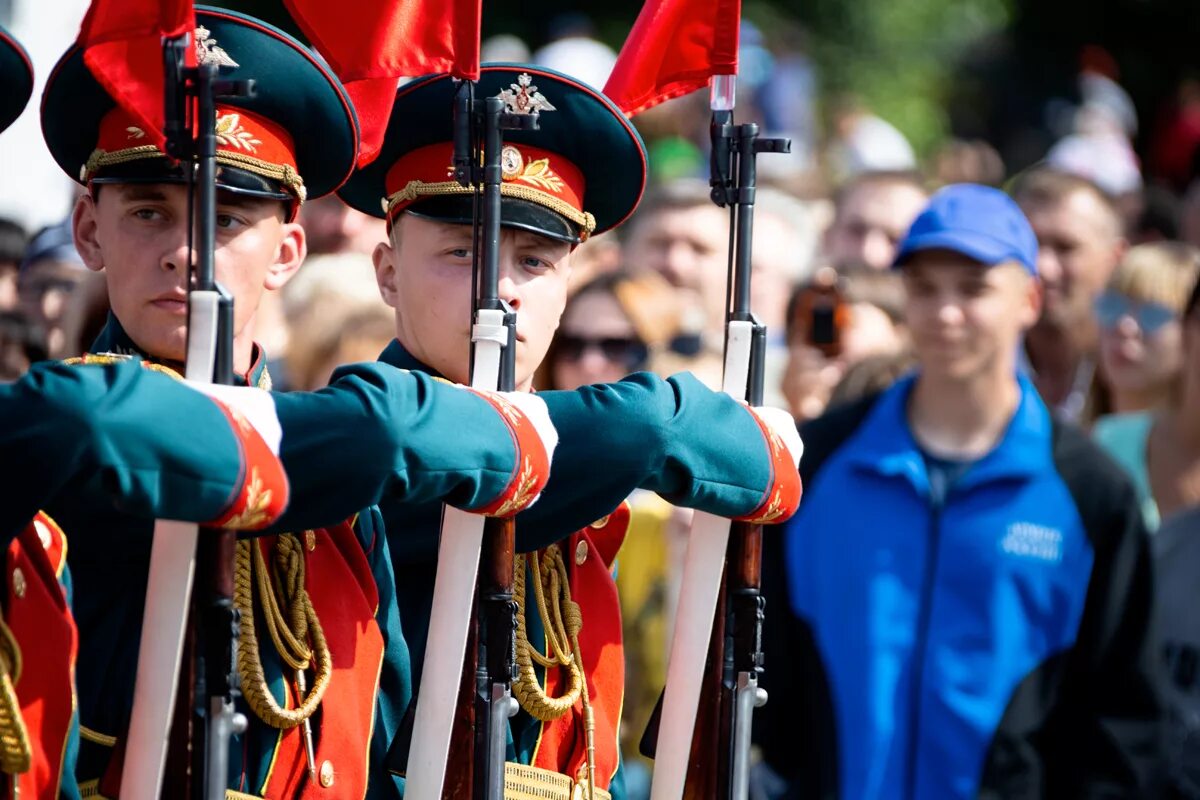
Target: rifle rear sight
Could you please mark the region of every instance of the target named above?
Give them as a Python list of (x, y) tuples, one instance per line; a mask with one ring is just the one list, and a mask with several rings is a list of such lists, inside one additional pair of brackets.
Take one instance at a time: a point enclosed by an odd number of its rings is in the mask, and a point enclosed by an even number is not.
[[(749, 202), (737, 194), (740, 189), (753, 188), (735, 185), (734, 157), (755, 157), (761, 153), (791, 153), (791, 139), (780, 137), (763, 138), (759, 136), (759, 126), (755, 123), (734, 124), (728, 120), (714, 123), (712, 132), (713, 154), (713, 177), (710, 181), (711, 189), (710, 196), (715, 204), (723, 208), (736, 202)], [(730, 112), (720, 112), (731, 116)]]

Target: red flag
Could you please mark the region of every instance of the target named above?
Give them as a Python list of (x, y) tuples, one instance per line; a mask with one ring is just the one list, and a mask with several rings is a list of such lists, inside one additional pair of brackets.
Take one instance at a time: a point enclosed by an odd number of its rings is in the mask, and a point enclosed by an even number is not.
[(471, 81), (479, 78), (481, 0), (355, 0), (341, 3), (328, 0), (284, 0), (294, 19), (344, 84), (355, 105), (363, 133), (359, 159), (360, 167), (374, 159), (382, 145), (399, 78), (444, 72)]
[(603, 92), (630, 117), (667, 100), (687, 94), (705, 86), (712, 75), (736, 75), (741, 0), (647, 0), (621, 52)]
[[(138, 118), (151, 143), (161, 148), (165, 146), (164, 128), (164, 76), (162, 38), (192, 33), (196, 26), (192, 0), (93, 0), (81, 27), (78, 43), (83, 49), (84, 62), (95, 78), (124, 110)], [(188, 66), (196, 66), (195, 48), (187, 48)]]

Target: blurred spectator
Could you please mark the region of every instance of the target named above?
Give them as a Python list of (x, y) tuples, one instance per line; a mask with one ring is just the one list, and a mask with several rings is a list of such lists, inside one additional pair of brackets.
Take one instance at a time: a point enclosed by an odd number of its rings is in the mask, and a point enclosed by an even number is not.
[(1179, 512), (1164, 522), (1154, 541), (1155, 563), (1155, 627), (1159, 640), (1157, 665), (1160, 671), (1160, 693), (1167, 725), (1165, 785), (1159, 788), (1159, 798), (1200, 798), (1200, 617), (1194, 610), (1200, 597), (1196, 577), (1200, 572), (1200, 504)]
[(110, 308), (106, 278), (102, 273), (87, 272), (82, 278), (68, 299), (63, 315), (63, 345), (60, 353), (55, 354), (55, 358), (68, 358), (82, 356), (99, 337), (108, 320)]
[(913, 798), (1136, 796), (1153, 765), (1160, 733), (1149, 665), (1150, 567), (1145, 536), (1132, 485), (1078, 430), (1058, 424), (1015, 364), (1022, 331), (1037, 321), (1036, 238), (1012, 200), (990, 187), (956, 185), (935, 194), (899, 249), (906, 292), (905, 311), (920, 369), (881, 394), (841, 408), (803, 426), (805, 497), (782, 537), (764, 537), (763, 588), (768, 608), (791, 610), (767, 615), (763, 650), (784, 670), (767, 670), (763, 682), (771, 701), (755, 714), (755, 733), (767, 765), (789, 783), (788, 797)]
[[(286, 352), (277, 356), (270, 351), (272, 379), (276, 386), (291, 389), (315, 388), (324, 385), (333, 366), (340, 362), (338, 329), (356, 314), (374, 318), (371, 308), (378, 308), (390, 312), (380, 299), (370, 257), (357, 253), (310, 256), (280, 294), (284, 324), (288, 332)], [(393, 331), (387, 334), (378, 350), (361, 360), (374, 360), (394, 335)], [(374, 329), (354, 334), (360, 339), (374, 335)], [(364, 347), (347, 343), (345, 350), (361, 351)]]
[(549, 26), (549, 43), (535, 51), (532, 56), (532, 63), (553, 69), (576, 78), (598, 89), (604, 88), (618, 55), (608, 46), (595, 38), (595, 26), (587, 15), (577, 12), (561, 13), (552, 19)]
[[(623, 260), (632, 273), (655, 271), (676, 288), (681, 305), (681, 333), (699, 336), (704, 347), (687, 367), (712, 385), (719, 384), (725, 319), (729, 237), (729, 214), (710, 202), (708, 185), (698, 180), (679, 180), (663, 185), (649, 195), (625, 229)], [(786, 360), (784, 337), (787, 298), (793, 285), (803, 279), (810, 267), (815, 240), (809, 213), (800, 201), (775, 189), (760, 188), (757, 195), (752, 263), (753, 311), (768, 328), (767, 380), (770, 387), (776, 387)], [(782, 397), (777, 394), (767, 400), (770, 405), (782, 404)]]
[(829, 404), (830, 408), (852, 403), (869, 396), (878, 394), (889, 388), (898, 380), (913, 370), (917, 365), (917, 360), (910, 348), (898, 352), (878, 354), (867, 356), (847, 368), (844, 375), (832, 392)]
[(1076, 113), (1073, 133), (1058, 141), (1046, 155), (1046, 164), (1053, 168), (1089, 179), (1112, 197), (1121, 197), (1136, 193), (1141, 189), (1142, 180), (1138, 158), (1121, 122), (1108, 107), (1098, 103), (1085, 103)]
[(864, 172), (914, 170), (917, 166), (915, 154), (910, 144), (901, 132), (888, 122), (870, 112), (857, 98), (843, 97), (834, 103), (833, 117), (834, 139), (830, 156), (834, 173), (844, 180)]
[(302, 203), (299, 220), (306, 231), (308, 256), (345, 253), (357, 253), (370, 256), (375, 246), (386, 238), (384, 221), (369, 216), (346, 205), (335, 194)]
[(685, 314), (681, 323), (686, 330), (705, 336), (709, 348), (720, 348), (724, 318), (728, 247), (728, 215), (712, 203), (708, 195), (708, 185), (698, 180), (679, 180), (664, 184), (651, 191), (623, 231), (624, 262), (631, 273), (656, 272), (675, 288)]
[(571, 258), (571, 273), (568, 291), (573, 293), (599, 276), (615, 272), (621, 268), (622, 258), (621, 244), (615, 234), (607, 235), (591, 236), (575, 248)]
[(834, 218), (823, 239), (823, 260), (840, 271), (863, 267), (879, 270), (888, 270), (894, 257), (897, 244), (904, 235), (912, 221), (925, 205), (928, 195), (919, 176), (913, 172), (868, 172), (851, 179), (838, 190), (834, 199)]
[(1194, 176), (1194, 160), (1200, 144), (1200, 81), (1193, 76), (1182, 79), (1176, 89), (1173, 107), (1167, 110), (1155, 133), (1150, 152), (1150, 161), (1154, 174), (1166, 180), (1178, 190), (1185, 190)]
[[(1189, 505), (1200, 504), (1200, 351), (1200, 283), (1193, 277), (1194, 287), (1187, 301), (1182, 318), (1182, 361), (1175, 384), (1162, 405), (1156, 409), (1102, 418), (1096, 425), (1095, 438), (1130, 474), (1138, 491), (1149, 527), (1153, 530), (1160, 520)], [(1197, 275), (1193, 260), (1191, 274)]]
[(1154, 185), (1146, 188), (1142, 196), (1142, 205), (1141, 212), (1130, 235), (1131, 243), (1136, 244), (1159, 241), (1173, 241), (1181, 238), (1181, 221), (1183, 206), (1181, 198), (1169, 189), (1159, 185)]
[(678, 334), (678, 315), (674, 306), (672, 290), (660, 277), (651, 272), (634, 278), (621, 272), (598, 276), (577, 290), (568, 302), (546, 359), (547, 379), (538, 385), (554, 389), (572, 389), (589, 384), (614, 382), (634, 372), (654, 368), (654, 359)]
[(1079, 420), (1095, 366), (1098, 332), (1093, 313), (1094, 304), (1127, 247), (1120, 217), (1109, 197), (1094, 184), (1081, 177), (1039, 167), (1022, 174), (1011, 191), (1039, 238), (1038, 269), (1043, 289), (1042, 314), (1037, 324), (1025, 334), (1025, 350), (1038, 390), (1047, 403), (1069, 420)]
[(322, 306), (322, 314), (308, 316), (305, 325), (296, 328), (293, 333), (293, 340), (285, 362), (291, 390), (309, 391), (325, 387), (336, 367), (352, 363), (375, 361), (395, 336), (395, 319), (390, 309), (378, 302), (363, 304), (342, 296), (328, 299)]
[(1095, 305), (1095, 316), (1100, 328), (1099, 357), (1082, 420), (1089, 425), (1105, 414), (1150, 410), (1160, 406), (1175, 389), (1182, 360), (1182, 331), (1180, 320), (1191, 289), (1200, 275), (1200, 250), (1181, 243), (1170, 242), (1135, 246), (1127, 252)]
[(310, 256), (296, 275), (281, 291), (285, 315), (291, 328), (302, 324), (305, 318), (325, 297), (344, 296), (354, 301), (364, 303), (376, 301), (382, 304), (375, 281), (371, 258), (354, 252), (335, 255)]
[(69, 224), (63, 223), (43, 229), (35, 235), (29, 244), (19, 269), (18, 286), (21, 304), (32, 322), (44, 331), (48, 350), (52, 358), (60, 358), (65, 354), (66, 338), (63, 331), (64, 314), (70, 295), (88, 273), (76, 249)]
[(489, 37), (481, 43), (480, 52), (480, 63), (498, 62), (519, 63), (527, 63), (530, 59), (530, 51), (528, 46), (520, 37), (510, 34), (500, 34)]
[(953, 139), (939, 148), (933, 159), (933, 173), (935, 184), (946, 185), (956, 183), (974, 183), (1000, 187), (1006, 176), (1003, 160), (1000, 155), (990, 144), (980, 140), (971, 140)]
[[(835, 388), (857, 363), (870, 356), (895, 354), (903, 349), (907, 339), (902, 326), (903, 288), (898, 276), (888, 272), (860, 271), (839, 277), (829, 268), (823, 268), (812, 283), (798, 288), (790, 297), (787, 332), (788, 363), (781, 379), (781, 389), (789, 410), (797, 420), (811, 419), (823, 413), (830, 402)], [(826, 292), (836, 280), (836, 299), (830, 308)]]
[(1096, 45), (1089, 45), (1081, 51), (1078, 87), (1081, 102), (1072, 114), (1070, 132), (1050, 148), (1045, 160), (1049, 166), (1091, 180), (1124, 208), (1126, 199), (1134, 199), (1141, 189), (1142, 181), (1139, 161), (1132, 144), (1132, 137), (1137, 133), (1137, 115), (1131, 98), (1117, 81), (1119, 73), (1116, 62), (1108, 52)]
[(33, 363), (47, 359), (49, 356), (42, 330), (20, 309), (0, 310), (0, 382), (8, 383), (20, 378)]
[(7, 311), (16, 308), (19, 302), (18, 285), (18, 270), (28, 243), (28, 237), (24, 229), (15, 221), (5, 218), (0, 218), (0, 311)]

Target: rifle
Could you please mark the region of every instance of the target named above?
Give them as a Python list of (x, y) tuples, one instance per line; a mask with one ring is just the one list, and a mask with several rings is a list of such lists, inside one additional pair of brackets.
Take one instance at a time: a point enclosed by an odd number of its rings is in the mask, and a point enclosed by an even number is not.
[[(238, 693), (235, 654), (240, 621), (232, 603), (235, 532), (226, 530), (206, 531), (203, 538), (194, 524), (160, 520), (155, 526), (132, 713), (121, 779), (122, 798), (156, 800), (162, 789), (170, 751), (169, 797), (219, 800), (225, 797), (230, 735), (246, 730), (246, 718), (233, 710)], [(216, 97), (251, 96), (254, 82), (218, 80), (217, 65), (202, 62), (195, 67), (186, 67), (186, 54), (194, 45), (191, 33), (164, 40), (166, 154), (186, 165), (189, 204), (189, 250), (197, 253), (189, 277), (186, 377), (194, 381), (229, 384), (233, 382), (233, 298), (216, 282), (214, 270), (216, 206)], [(201, 581), (192, 592), (199, 554)], [(185, 640), (191, 655), (184, 664)], [(183, 696), (177, 696), (178, 679), (183, 685)]]
[[(757, 686), (763, 663), (761, 642), (764, 602), (760, 593), (762, 525), (737, 522), (697, 511), (688, 544), (658, 734), (652, 800), (691, 798), (744, 800), (748, 797), (750, 735), (753, 710), (766, 702), (766, 692)], [(735, 76), (714, 75), (711, 86), (712, 200), (731, 212), (723, 391), (754, 406), (762, 403), (766, 329), (751, 312), (751, 261), (757, 154), (790, 151), (790, 140), (760, 138), (757, 124), (734, 124)], [(697, 725), (699, 698), (719, 698), (719, 703), (706, 705)]]
[[(488, 519), (446, 506), (443, 515), (432, 609), (420, 690), (417, 696), (411, 748), (408, 754), (406, 796), (410, 800), (437, 800), (444, 796), (462, 800), (503, 800), (507, 721), (519, 708), (510, 691), (515, 672), (516, 606), (512, 597), (515, 542), (513, 520)], [(536, 130), (537, 116), (507, 113), (500, 98), (475, 98), (473, 82), (464, 81), (458, 87), (454, 107), (455, 175), (460, 184), (473, 190), (474, 267), (471, 384), (477, 389), (511, 391), (515, 382), (515, 313), (498, 295), (503, 130)], [(451, 742), (454, 728), (472, 730), (471, 736)], [(445, 775), (453, 776), (443, 796)]]

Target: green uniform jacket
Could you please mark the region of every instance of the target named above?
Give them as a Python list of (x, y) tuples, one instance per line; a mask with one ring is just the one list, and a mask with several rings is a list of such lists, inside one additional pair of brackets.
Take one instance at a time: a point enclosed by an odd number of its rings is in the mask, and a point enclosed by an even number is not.
[(211, 521), (222, 514), (241, 482), (244, 463), (240, 445), (224, 415), (212, 400), (168, 377), (130, 364), (80, 367), (51, 363), (35, 365), (22, 379), (0, 386), (0, 458), (5, 465), (4, 502), (0, 506), (0, 535), (6, 545), (40, 509), (72, 502), (68, 488), (82, 480), (95, 482), (107, 506), (150, 518), (160, 515), (182, 520)]
[[(72, 486), (82, 480), (95, 481), (94, 504), (103, 511), (204, 522), (220, 518), (242, 490), (246, 477), (246, 453), (229, 420), (212, 400), (175, 380), (132, 363), (79, 367), (51, 363), (36, 365), (17, 382), (0, 386), (0, 460), (7, 466), (0, 512), (0, 529), (5, 551), (40, 509), (73, 504)], [(65, 749), (48, 741), (35, 743), (35, 749), (44, 748), (50, 767), (61, 767), (59, 797), (79, 797), (74, 774), (80, 739), (73, 696), (66, 679), (61, 692), (25, 697), (25, 680), (16, 685), (23, 704), (36, 703), (40, 718), (72, 719)], [(24, 674), (66, 672), (68, 652), (45, 652), (43, 640), (17, 641), (24, 654)], [(42, 630), (72, 630), (67, 612), (47, 603), (40, 608), (56, 618), (42, 620)], [(69, 605), (73, 591), (69, 569), (57, 576)], [(37, 580), (34, 572), (26, 570), (26, 579)], [(36, 792), (52, 792), (52, 784)]]
[[(387, 698), (408, 697), (407, 657), (396, 611), (391, 563), (386, 539), (378, 535), (377, 514), (371, 507), (383, 496), (418, 502), (446, 499), (468, 509), (487, 505), (505, 490), (514, 472), (516, 454), (508, 429), (484, 399), (421, 375), (403, 372), (384, 365), (366, 364), (339, 370), (328, 388), (314, 393), (275, 393), (276, 409), (283, 432), (280, 456), (289, 476), (291, 504), (271, 533), (331, 526), (354, 517), (354, 531), (368, 559), (379, 592), (376, 619), (383, 634), (385, 651), (376, 720), (395, 717)], [(72, 539), (68, 558), (75, 580), (74, 611), (80, 632), (80, 652), (77, 675), (84, 743), (77, 774), (82, 782), (102, 777), (111, 756), (111, 737), (124, 734), (131, 706), (153, 524), (149, 518), (120, 511), (104, 500), (101, 475), (86, 475), (69, 482), (47, 509)], [(277, 732), (265, 726), (245, 707), (252, 729), (232, 748), (230, 788), (253, 793), (266, 780)], [(138, 356), (139, 352), (112, 317), (91, 351)], [(265, 651), (262, 664), (278, 703), (284, 702), (282, 669)], [(159, 406), (143, 416), (169, 424), (177, 418), (174, 410)], [(377, 722), (371, 748), (381, 760), (388, 741)], [(255, 385), (264, 384), (262, 355), (244, 379)], [(193, 446), (203, 449), (207, 437), (193, 436)]]
[[(730, 517), (746, 516), (759, 506), (772, 481), (771, 459), (765, 439), (755, 420), (729, 396), (709, 390), (689, 373), (665, 379), (641, 372), (619, 382), (568, 391), (538, 392), (548, 407), (559, 437), (548, 485), (536, 504), (516, 518), (517, 549), (526, 552), (560, 541), (613, 511), (638, 487), (657, 492), (672, 503)], [(404, 686), (418, 685), (427, 635), (440, 525), (440, 505), (385, 500), (380, 504), (394, 560), (401, 620), (412, 667)], [(538, 739), (539, 724), (522, 710), (510, 723), (515, 742), (508, 759), (529, 765)], [(431, 372), (394, 340), (379, 360), (405, 370)], [(531, 607), (526, 615), (531, 645), (544, 649), (544, 638), (538, 613)], [(625, 797), (619, 771), (610, 787), (615, 800)], [(406, 710), (411, 698), (395, 698), (391, 705)], [(398, 728), (401, 721), (381, 721), (386, 728)], [(396, 777), (397, 789), (402, 796), (404, 779)]]

